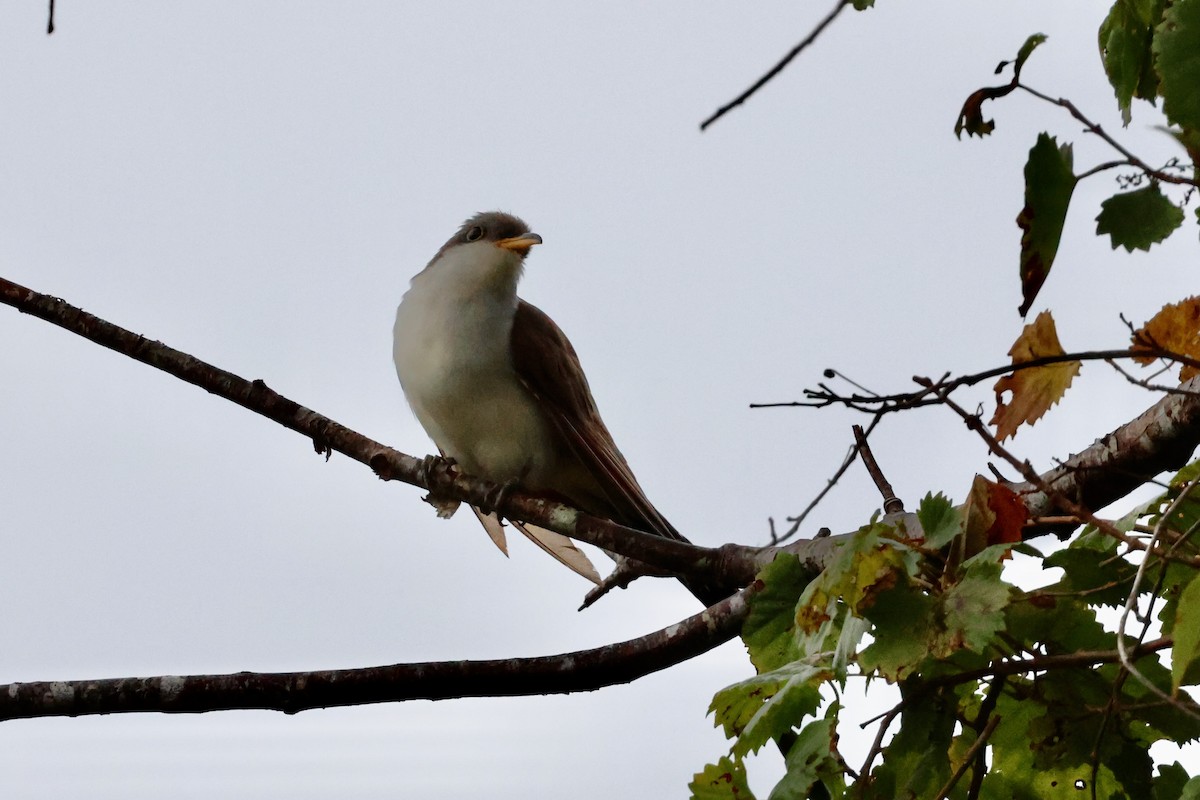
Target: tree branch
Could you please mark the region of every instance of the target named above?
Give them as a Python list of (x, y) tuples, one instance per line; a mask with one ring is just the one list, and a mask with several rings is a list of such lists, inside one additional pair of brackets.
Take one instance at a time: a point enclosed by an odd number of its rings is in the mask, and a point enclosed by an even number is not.
[(261, 709), (294, 713), (309, 709), (423, 699), (432, 700), (466, 697), (522, 696), (588, 691), (631, 681), (682, 662), (713, 649), (737, 635), (749, 609), (749, 598), (763, 587), (759, 582), (698, 614), (646, 636), (593, 649), (550, 656), (483, 661), (428, 662), (353, 669), (284, 673), (251, 673), (20, 683), (0, 687), (0, 720), (54, 716), (73, 716), (136, 712), (196, 713), (235, 709)]
[[(1180, 386), (1181, 393), (1168, 395), (1133, 420), (1122, 425), (1058, 466), (1042, 474), (1040, 479), (1056, 493), (1067, 497), (1090, 509), (1099, 509), (1123, 497), (1159, 473), (1180, 468), (1185, 465), (1200, 443), (1200, 377), (1195, 377)], [(1053, 494), (1040, 490), (1031, 482), (1010, 487), (1022, 495), (1031, 517), (1050, 516), (1058, 511)]]
[[(428, 482), (423, 461), (381, 444), (273, 391), (261, 380), (250, 381), (187, 354), (114, 325), (60, 299), (44, 295), (0, 278), (0, 301), (233, 402), (312, 439), (315, 450), (328, 456), (335, 451), (372, 468), (383, 480), (397, 480), (430, 490), (434, 495), (486, 506), (497, 488), (489, 482), (463, 475), (443, 464), (429, 471)], [(751, 582), (760, 565), (757, 549), (740, 545), (706, 548), (641, 532), (581, 512), (566, 505), (514, 490), (505, 505), (505, 513), (616, 553), (629, 556), (676, 575), (713, 578), (733, 591)]]
[(834, 8), (818, 24), (805, 39), (798, 44), (782, 59), (765, 74), (736, 98), (720, 108), (700, 125), (701, 132), (729, 112), (742, 104), (766, 84), (780, 73), (791, 61), (816, 40), (825, 29), (850, 2), (850, 0), (838, 0)]

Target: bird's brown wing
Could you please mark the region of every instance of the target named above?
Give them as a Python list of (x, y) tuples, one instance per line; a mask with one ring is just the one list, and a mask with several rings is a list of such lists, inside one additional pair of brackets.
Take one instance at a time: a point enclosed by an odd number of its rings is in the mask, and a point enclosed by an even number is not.
[[(597, 498), (567, 497), (585, 511), (610, 518), (618, 523), (673, 539), (683, 538), (648, 500), (600, 417), (577, 356), (567, 337), (551, 319), (537, 308), (523, 301), (518, 301), (511, 337), (513, 365), (521, 382), (539, 402), (547, 417), (566, 442), (601, 496)], [(598, 503), (604, 508), (588, 507)]]

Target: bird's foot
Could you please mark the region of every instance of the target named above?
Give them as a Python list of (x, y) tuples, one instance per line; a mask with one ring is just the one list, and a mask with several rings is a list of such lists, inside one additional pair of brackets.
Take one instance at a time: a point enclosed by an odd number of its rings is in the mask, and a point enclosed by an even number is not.
[[(422, 479), (428, 488), (435, 481), (437, 470), (444, 468), (448, 471), (453, 471), (456, 466), (456, 461), (452, 458), (430, 454), (423, 458), (420, 470)], [(436, 497), (432, 489), (429, 494), (422, 499), (433, 506), (439, 518), (450, 518), (457, 510), (461, 504), (459, 500)]]
[(502, 519), (504, 515), (502, 511), (513, 491), (519, 487), (519, 479), (514, 478), (505, 481), (487, 492), (484, 499), (484, 504), (480, 508), (486, 513), (491, 513)]
[(428, 454), (422, 459), (421, 470), (421, 475), (423, 480), (427, 487), (434, 481), (438, 469), (444, 467), (448, 471), (452, 471), (457, 465), (455, 459), (441, 455)]

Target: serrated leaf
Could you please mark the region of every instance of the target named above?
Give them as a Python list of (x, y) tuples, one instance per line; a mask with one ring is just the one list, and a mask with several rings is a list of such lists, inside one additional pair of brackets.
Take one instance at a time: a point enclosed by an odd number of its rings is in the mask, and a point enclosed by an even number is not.
[(1176, 800), (1180, 797), (1189, 778), (1187, 770), (1177, 761), (1170, 765), (1158, 765), (1159, 775), (1154, 779), (1152, 800)]
[[(1159, 358), (1154, 352), (1160, 350), (1200, 360), (1200, 294), (1185, 299), (1177, 303), (1166, 305), (1132, 337), (1133, 350), (1147, 352), (1147, 355), (1135, 356), (1134, 360), (1142, 364), (1151, 364)], [(1195, 367), (1183, 364), (1180, 370), (1180, 382), (1185, 381), (1199, 373)]]
[(945, 631), (939, 642), (942, 656), (947, 656), (963, 648), (982, 654), (1004, 626), (1005, 618), (1004, 611), (1010, 600), (1012, 587), (1000, 580), (1001, 569), (997, 563), (975, 562), (967, 570), (962, 580), (948, 589), (940, 599)]
[(925, 535), (925, 545), (933, 550), (942, 548), (961, 532), (962, 518), (949, 499), (941, 493), (935, 494), (929, 493), (921, 500), (917, 513)]
[(819, 780), (840, 783), (842, 770), (833, 753), (833, 744), (836, 737), (834, 718), (812, 721), (798, 734), (785, 756), (786, 773), (770, 794), (769, 800), (805, 800), (813, 796), (810, 792)]
[(817, 578), (810, 583), (801, 596), (796, 611), (796, 625), (805, 635), (805, 645), (823, 646), (839, 613), (839, 603), (843, 602), (854, 613), (860, 616), (873, 605), (879, 593), (886, 591), (918, 568), (918, 558), (914, 551), (900, 547), (882, 536), (891, 530), (883, 524), (872, 524), (861, 529), (839, 548), (836, 555)]
[(795, 643), (795, 615), (798, 598), (813, 576), (796, 556), (781, 553), (759, 573), (758, 578), (764, 582), (764, 589), (752, 597), (748, 616), (742, 628), (741, 637), (747, 647), (751, 661), (760, 673), (767, 672), (795, 660), (801, 655)]
[(1152, 245), (1163, 241), (1183, 223), (1184, 211), (1163, 194), (1157, 182), (1152, 182), (1147, 187), (1133, 191), (1116, 194), (1102, 202), (1100, 214), (1096, 218), (1098, 235), (1109, 234), (1113, 250), (1122, 245), (1129, 253), (1138, 248), (1147, 252)]
[(872, 643), (859, 654), (859, 665), (866, 672), (877, 671), (890, 681), (897, 681), (909, 675), (929, 654), (929, 641), (934, 624), (934, 600), (916, 587), (908, 584), (899, 586), (881, 595), (881, 601), (865, 613), (874, 626)]
[(728, 738), (738, 737), (732, 751), (738, 757), (757, 750), (771, 740), (800, 725), (804, 716), (815, 714), (820, 702), (820, 685), (832, 675), (828, 669), (801, 662), (794, 662), (776, 670), (756, 676), (720, 690), (714, 697), (709, 709), (714, 715), (714, 724), (721, 726)]
[(1174, 629), (1175, 639), (1172, 654), (1172, 690), (1177, 691), (1182, 686), (1200, 683), (1200, 580), (1193, 580), (1182, 593), (1176, 612)]
[[(1057, 567), (1063, 569), (1063, 578), (1050, 590), (1060, 592), (1085, 593), (1092, 604), (1119, 606), (1124, 604), (1136, 572), (1136, 566), (1118, 556), (1118, 540), (1092, 528), (1074, 539), (1070, 546), (1050, 555), (1044, 562), (1044, 567)], [(1144, 592), (1153, 588), (1144, 581), (1140, 589)]]
[(733, 760), (727, 757), (723, 757), (715, 764), (706, 765), (702, 771), (695, 774), (689, 786), (692, 800), (754, 800), (754, 796), (749, 789), (745, 767), (740, 760)]
[[(907, 701), (901, 716), (901, 727), (885, 748), (883, 762), (871, 774), (874, 792), (869, 796), (879, 798), (934, 798), (950, 776), (950, 751), (956, 721), (956, 703), (952, 690), (941, 688), (926, 692), (919, 687), (901, 686), (901, 694)], [(919, 701), (913, 702), (913, 694), (919, 692)]]
[(1153, 102), (1157, 96), (1158, 78), (1153, 68), (1152, 42), (1154, 29), (1161, 20), (1165, 0), (1117, 0), (1099, 29), (1099, 44), (1104, 67), (1117, 98), (1124, 124), (1128, 125), (1131, 118), (1131, 101), (1134, 96)]
[(1164, 13), (1162, 21), (1154, 33), (1153, 47), (1156, 70), (1160, 79), (1160, 91), (1164, 99), (1163, 109), (1169, 121), (1185, 129), (1200, 130), (1200, 72), (1200, 0), (1174, 0)]
[[(1021, 424), (1033, 424), (1050, 408), (1055, 405), (1070, 386), (1081, 365), (1079, 361), (1069, 361), (1020, 370), (999, 379), (995, 385), (997, 408), (990, 422), (996, 429), (997, 438), (1002, 441), (1013, 436)], [(1064, 351), (1058, 339), (1053, 319), (1048, 311), (1042, 311), (1032, 324), (1027, 324), (1009, 352), (1014, 366), (1040, 358), (1064, 355)], [(1006, 404), (1002, 397), (1005, 392), (1011, 392), (1011, 400)]]
[(1051, 269), (1059, 244), (1069, 204), (1077, 179), (1073, 172), (1073, 152), (1070, 144), (1058, 145), (1056, 139), (1042, 132), (1030, 152), (1024, 171), (1025, 179), (1025, 205), (1017, 217), (1017, 223), (1023, 232), (1021, 240), (1020, 267), (1023, 301), (1018, 310), (1022, 317), (1026, 315)]

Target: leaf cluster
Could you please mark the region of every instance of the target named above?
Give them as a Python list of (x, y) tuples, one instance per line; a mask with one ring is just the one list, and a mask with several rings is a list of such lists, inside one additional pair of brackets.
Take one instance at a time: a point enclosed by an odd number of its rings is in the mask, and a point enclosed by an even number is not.
[[(1044, 568), (1062, 570), (1060, 579), (1028, 592), (1006, 582), (1002, 565), (1012, 549), (1042, 559), (1031, 547), (1008, 543), (1001, 487), (978, 477), (967, 502), (957, 507), (941, 493), (924, 497), (912, 527), (874, 519), (846, 541), (828, 567), (813, 581), (794, 556), (781, 555), (761, 572), (764, 589), (755, 598), (742, 636), (758, 674), (718, 691), (709, 710), (732, 742), (728, 755), (694, 776), (693, 798), (750, 798), (743, 758), (772, 742), (783, 750), (788, 771), (770, 797), (933, 798), (1179, 797), (1200, 788), (1200, 780), (1179, 764), (1164, 765), (1156, 772), (1147, 748), (1156, 741), (1190, 742), (1200, 738), (1200, 709), (1183, 687), (1200, 683), (1200, 535), (1200, 497), (1192, 498), (1189, 490), (1200, 468), (1200, 461), (1180, 472), (1167, 492), (1113, 524), (1127, 532), (1157, 530), (1157, 544), (1140, 576), (1134, 551), (1100, 528), (1088, 528), (1066, 548), (1043, 559)], [(839, 726), (844, 724), (840, 699), (851, 679), (898, 685), (902, 700), (879, 720), (876, 744), (860, 770), (848, 766), (839, 749)], [(1121, 662), (1116, 633), (1103, 611), (1124, 605), (1130, 597), (1149, 611), (1155, 606), (1163, 637), (1154, 643), (1131, 637), (1129, 663)], [(1175, 646), (1170, 667), (1161, 659), (1173, 636)]]

